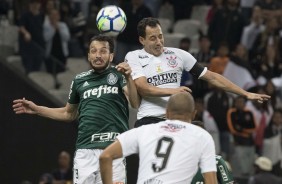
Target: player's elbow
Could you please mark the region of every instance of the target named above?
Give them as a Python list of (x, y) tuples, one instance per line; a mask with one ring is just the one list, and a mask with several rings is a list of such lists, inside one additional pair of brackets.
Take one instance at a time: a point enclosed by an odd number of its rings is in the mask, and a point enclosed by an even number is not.
[(138, 94), (139, 94), (141, 98), (147, 97), (151, 97), (154, 93), (154, 90), (149, 87), (143, 88), (145, 87), (137, 87)]
[(66, 112), (65, 115), (65, 122), (72, 122), (76, 120), (78, 115), (77, 112)]
[(131, 100), (130, 103), (131, 108), (138, 109), (141, 103), (141, 100), (139, 94), (137, 98), (138, 99)]
[(140, 108), (139, 107), (139, 104), (133, 103), (129, 104), (131, 105), (131, 108), (136, 109)]
[(137, 88), (138, 92), (141, 97), (145, 97), (148, 96), (148, 90), (144, 90), (140, 88)]
[(105, 163), (109, 161), (112, 161), (113, 160), (113, 156), (109, 153), (106, 151), (105, 151), (100, 155), (99, 159), (100, 163)]

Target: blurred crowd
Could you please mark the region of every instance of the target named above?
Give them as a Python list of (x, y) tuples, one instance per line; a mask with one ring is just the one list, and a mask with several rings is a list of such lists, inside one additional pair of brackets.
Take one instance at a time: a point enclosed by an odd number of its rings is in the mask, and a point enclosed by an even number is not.
[[(72, 162), (72, 158), (69, 152), (65, 151), (62, 151), (58, 154), (57, 167), (52, 169), (52, 170), (46, 172), (41, 175), (38, 180), (38, 184), (72, 184), (73, 177)], [(31, 184), (33, 183), (28, 180), (24, 180), (19, 184)]]
[(242, 97), (238, 97), (217, 89), (200, 80), (194, 79), (187, 73), (183, 73), (182, 84), (191, 87), (196, 103), (198, 113), (196, 119), (205, 122), (206, 128), (212, 135), (215, 141), (217, 152), (230, 162), (234, 175), (240, 177), (249, 177), (255, 173), (253, 165), (257, 156), (263, 156), (269, 158), (272, 164), (272, 174), (282, 177), (282, 55), (282, 0), (118, 0), (27, 0), (0, 0), (0, 21), (8, 20), (9, 24), (19, 26), (19, 47), (17, 52), (21, 57), (23, 65), (27, 74), (34, 71), (45, 70), (54, 74), (64, 71), (68, 57), (85, 57), (87, 53), (88, 41), (90, 37), (99, 33), (96, 27), (96, 16), (100, 8), (110, 4), (121, 6), (127, 16), (127, 28), (116, 38), (117, 46), (114, 64), (121, 62), (128, 51), (142, 48), (138, 40), (136, 28), (137, 24), (142, 18), (151, 16), (169, 20), (174, 24), (180, 20), (190, 19), (194, 6), (207, 6), (208, 10), (204, 24), (208, 27), (204, 30), (198, 29), (197, 47), (191, 48), (192, 40), (189, 36), (181, 39), (178, 47), (189, 52), (203, 65), (207, 66), (210, 70), (223, 75), (244, 89), (258, 93), (264, 93), (271, 96), (271, 101), (262, 104), (249, 101)]

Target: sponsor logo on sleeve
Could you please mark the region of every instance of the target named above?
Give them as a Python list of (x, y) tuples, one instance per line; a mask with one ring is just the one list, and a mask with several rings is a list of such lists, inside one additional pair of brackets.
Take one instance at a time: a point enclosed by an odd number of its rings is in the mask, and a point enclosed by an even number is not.
[(72, 81), (70, 87), (69, 96), (68, 94), (68, 99), (70, 99), (72, 92), (72, 86), (73, 88), (74, 81)]
[(146, 55), (140, 55), (138, 57), (141, 59), (143, 59), (150, 58)]
[(219, 169), (223, 180), (226, 181), (228, 180), (228, 178), (223, 166), (221, 165), (218, 167)]

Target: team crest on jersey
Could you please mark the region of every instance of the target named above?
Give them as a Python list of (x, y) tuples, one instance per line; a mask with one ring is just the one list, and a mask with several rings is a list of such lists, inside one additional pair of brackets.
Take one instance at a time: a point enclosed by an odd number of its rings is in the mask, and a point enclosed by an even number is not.
[(167, 62), (168, 66), (169, 66), (173, 68), (174, 68), (179, 64), (176, 62), (176, 58), (178, 57), (174, 56), (171, 55), (171, 56), (165, 58), (168, 60), (168, 64)]
[(113, 73), (111, 73), (107, 76), (107, 80), (108, 84), (112, 85), (116, 84), (116, 83), (118, 79), (117, 75)]

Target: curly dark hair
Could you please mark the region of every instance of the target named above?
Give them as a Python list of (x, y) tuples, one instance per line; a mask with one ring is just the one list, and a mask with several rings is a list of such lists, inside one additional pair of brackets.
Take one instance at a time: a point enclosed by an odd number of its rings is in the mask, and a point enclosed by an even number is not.
[(111, 36), (103, 35), (105, 34), (100, 34), (95, 36), (94, 36), (90, 39), (89, 46), (90, 48), (91, 43), (94, 41), (101, 41), (108, 42), (109, 44), (110, 53), (114, 53), (114, 41), (112, 37)]
[(157, 27), (155, 26), (160, 25), (160, 23), (158, 19), (151, 17), (147, 17), (149, 18), (144, 18), (140, 21), (139, 22), (137, 26), (138, 37), (139, 36), (140, 36), (144, 38), (146, 37), (146, 26), (153, 27)]

